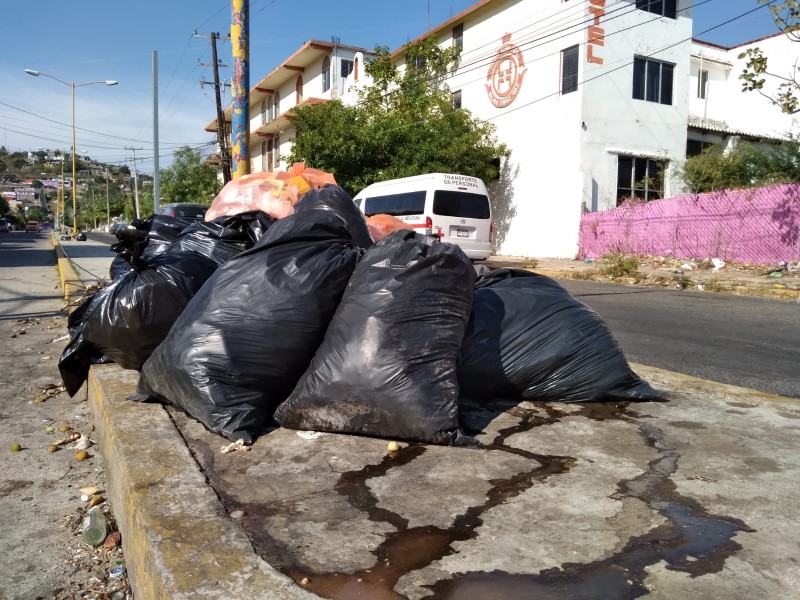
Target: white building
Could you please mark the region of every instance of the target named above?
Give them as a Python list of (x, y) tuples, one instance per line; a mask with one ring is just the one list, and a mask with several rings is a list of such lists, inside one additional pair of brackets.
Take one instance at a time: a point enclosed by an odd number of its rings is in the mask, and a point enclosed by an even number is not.
[[(782, 34), (729, 49), (692, 39), (692, 0), (483, 0), (428, 32), (442, 44), (462, 47), (459, 69), (445, 82), (460, 106), (496, 126), (496, 137), (512, 150), (500, 180), (492, 184), (497, 252), (506, 255), (573, 257), (576, 253), (581, 212), (613, 209), (622, 198), (634, 196), (649, 200), (677, 195), (684, 190), (678, 172), (688, 152), (699, 152), (704, 143), (780, 139), (795, 127), (791, 119), (757, 93), (742, 94), (739, 76), (744, 64), (737, 54), (756, 44), (770, 59), (770, 70), (791, 70), (799, 50)], [(292, 93), (293, 75), (284, 73), (297, 53), (255, 87), (250, 106), (255, 106), (280, 84), (281, 97)], [(283, 123), (272, 125), (254, 110), (250, 130), (255, 136), (279, 134)], [(354, 70), (341, 90), (369, 85), (368, 78)], [(269, 158), (269, 146), (258, 158), (257, 136), (251, 140), (254, 171)], [(349, 103), (357, 97), (352, 89), (341, 98)], [(352, 49), (352, 60), (363, 60), (357, 49)], [(393, 54), (402, 67), (403, 49)], [(309, 74), (318, 72), (309, 60)], [(292, 139), (279, 137), (281, 147)]]

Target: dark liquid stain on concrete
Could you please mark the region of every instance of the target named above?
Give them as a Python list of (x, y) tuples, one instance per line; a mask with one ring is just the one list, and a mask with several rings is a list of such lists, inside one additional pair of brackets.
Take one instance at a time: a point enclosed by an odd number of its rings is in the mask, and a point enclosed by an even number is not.
[(516, 575), (500, 572), (479, 572), (463, 574), (430, 586), (434, 594), (428, 598), (453, 600), (479, 598), (523, 598), (579, 600), (593, 598), (608, 600), (627, 600), (650, 593), (644, 585), (645, 567), (664, 561), (668, 569), (686, 572), (693, 577), (721, 571), (726, 559), (742, 548), (733, 538), (737, 533), (754, 531), (740, 520), (708, 514), (695, 500), (679, 495), (670, 477), (676, 472), (679, 454), (664, 442), (662, 432), (654, 427), (642, 424), (639, 429), (646, 444), (658, 450), (661, 456), (650, 463), (649, 470), (636, 478), (619, 484), (618, 498), (630, 497), (642, 500), (651, 508), (667, 518), (668, 522), (639, 537), (633, 538), (616, 554), (604, 560), (585, 564), (564, 564), (561, 568), (547, 570), (535, 575)]

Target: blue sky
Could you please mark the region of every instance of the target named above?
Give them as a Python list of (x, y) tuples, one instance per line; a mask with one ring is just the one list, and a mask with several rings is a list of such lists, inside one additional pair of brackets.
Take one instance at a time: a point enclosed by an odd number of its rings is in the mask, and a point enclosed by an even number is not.
[[(191, 33), (230, 32), (230, 0), (139, 0), (133, 4), (110, 0), (83, 0), (75, 3), (51, 0), (5, 1), (0, 29), (0, 143), (10, 150), (69, 147), (71, 131), (70, 88), (43, 77), (34, 78), (23, 72), (27, 68), (43, 71), (66, 81), (119, 80), (119, 86), (92, 85), (76, 90), (76, 124), (80, 128), (77, 133), (77, 151), (104, 161), (131, 164), (129, 147), (137, 148), (140, 169), (152, 172), (152, 49), (159, 52), (160, 127), (161, 155), (168, 155), (177, 144), (202, 144), (214, 138), (202, 129), (214, 116), (214, 96), (212, 87), (200, 88), (199, 79), (213, 80), (213, 72), (197, 63), (211, 63), (209, 40), (193, 38)], [(426, 31), (429, 11), (432, 27), (471, 6), (477, 0), (325, 0), (251, 0), (250, 46), (252, 83), (261, 78), (307, 40), (341, 38), (342, 43), (371, 48), (378, 44), (396, 48)], [(766, 9), (703, 35), (699, 33), (758, 6), (757, 0), (698, 0), (694, 12), (694, 34), (702, 39), (724, 45), (734, 45), (774, 33), (776, 29)], [(230, 44), (221, 42), (218, 55), (229, 64)], [(230, 70), (223, 68), (221, 76), (230, 80)], [(161, 156), (161, 167), (169, 163), (169, 156)]]

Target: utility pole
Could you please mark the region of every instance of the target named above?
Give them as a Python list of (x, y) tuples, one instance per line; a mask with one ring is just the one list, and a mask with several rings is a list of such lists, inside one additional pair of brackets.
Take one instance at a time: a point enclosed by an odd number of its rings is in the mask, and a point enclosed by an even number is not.
[(232, 140), (233, 178), (238, 178), (250, 173), (249, 145), (250, 140), (249, 121), (249, 10), (250, 4), (249, 0), (232, 0), (232, 20), (231, 29), (232, 51), (234, 62), (233, 87), (232, 128)]
[[(130, 147), (126, 147), (126, 149), (132, 150), (133, 154), (134, 172), (134, 187), (135, 209), (135, 218), (140, 219), (140, 208), (138, 190), (138, 174), (136, 164), (136, 157), (135, 153), (138, 148)], [(143, 150), (140, 147), (139, 150)]]
[(153, 183), (154, 205), (153, 213), (158, 215), (160, 200), (160, 183), (159, 160), (159, 141), (158, 118), (158, 52), (154, 50), (153, 55), (153, 135), (154, 157), (154, 179)]
[(106, 167), (106, 197), (107, 219), (107, 225), (109, 231), (110, 229), (110, 211), (109, 188), (109, 174), (108, 167)]
[[(212, 47), (212, 65), (207, 65), (200, 62), (201, 66), (209, 66), (213, 68), (216, 105), (217, 123), (217, 139), (220, 150), (223, 181), (226, 184), (231, 180), (231, 167), (229, 154), (225, 137), (225, 119), (221, 101), (221, 88), (223, 91), (227, 84), (224, 82), (220, 84), (219, 75), (219, 67), (229, 67), (223, 64), (218, 58), (216, 41), (219, 39), (230, 40), (230, 37), (220, 37), (219, 33), (212, 32), (210, 36), (203, 36), (199, 35), (195, 32), (194, 37), (206, 39), (210, 39)], [(201, 87), (207, 84), (206, 80), (201, 80)]]

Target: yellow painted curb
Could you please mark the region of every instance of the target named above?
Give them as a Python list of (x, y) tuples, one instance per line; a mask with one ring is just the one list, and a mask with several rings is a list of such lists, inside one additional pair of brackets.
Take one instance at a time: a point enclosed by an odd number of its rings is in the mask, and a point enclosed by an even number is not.
[(78, 295), (77, 292), (84, 287), (82, 282), (75, 268), (61, 246), (54, 232), (51, 232), (51, 242), (56, 253), (59, 277), (65, 300), (71, 313), (74, 304), (70, 301), (72, 297)]
[(139, 373), (110, 364), (92, 366), (88, 377), (88, 398), (95, 419), (96, 435), (104, 460), (110, 500), (122, 539), (127, 569), (135, 597), (145, 599), (179, 599), (228, 600), (234, 598), (261, 598), (273, 600), (311, 600), (319, 597), (304, 590), (257, 555), (240, 526), (230, 517), (207, 481), (166, 411), (160, 404), (134, 402), (126, 398), (134, 391)]
[(680, 390), (703, 391), (719, 395), (729, 399), (746, 402), (755, 405), (766, 403), (790, 405), (800, 410), (800, 399), (782, 396), (742, 387), (720, 383), (637, 363), (630, 363), (631, 368), (641, 377), (658, 388), (658, 383), (665, 383), (668, 387)]

